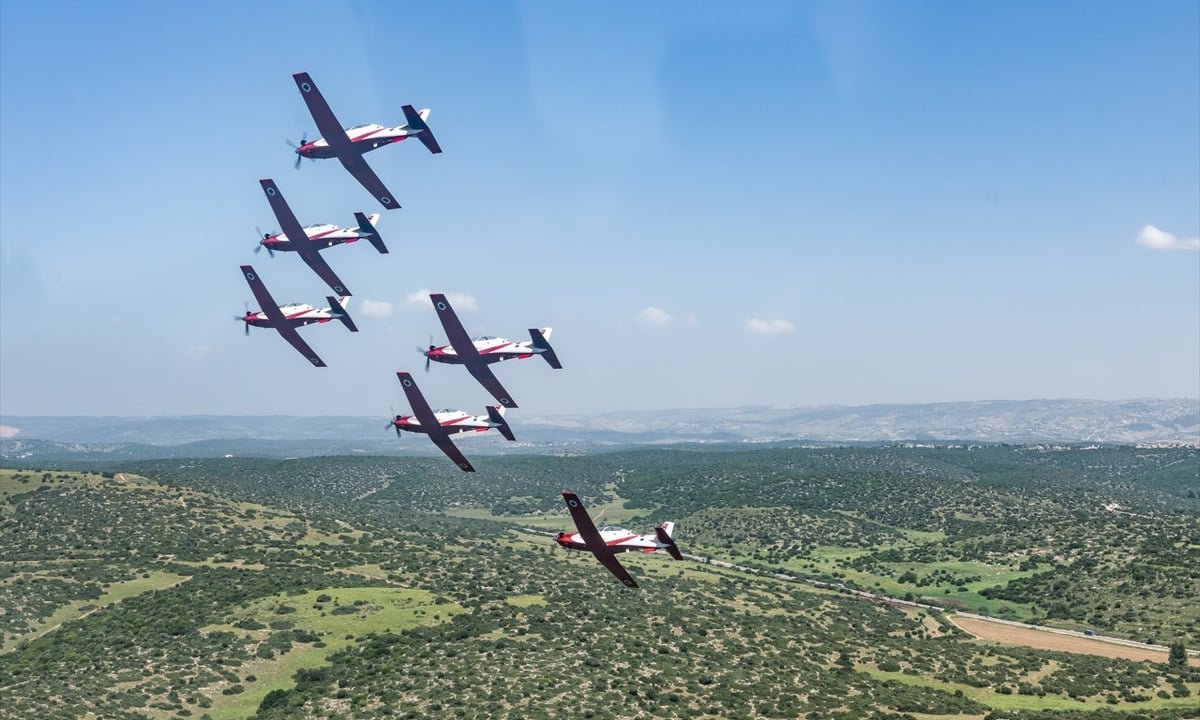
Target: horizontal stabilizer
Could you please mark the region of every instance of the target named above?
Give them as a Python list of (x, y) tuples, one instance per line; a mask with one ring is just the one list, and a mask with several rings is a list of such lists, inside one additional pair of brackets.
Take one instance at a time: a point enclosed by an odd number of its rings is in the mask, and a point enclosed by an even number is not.
[(663, 548), (676, 560), (682, 560), (683, 558), (671, 536), (673, 529), (673, 523), (665, 523), (655, 528), (656, 535), (659, 541), (667, 547)]
[(365, 216), (363, 212), (356, 212), (354, 215), (357, 222), (359, 231), (377, 250), (380, 254), (386, 254), (389, 252), (376, 228), (375, 224), (380, 216), (376, 213), (369, 217)]
[(515, 441), (515, 436), (504, 417), (504, 408), (501, 406), (487, 406), (487, 411), (491, 422), (497, 425), (498, 430), (508, 441)]
[(348, 302), (348, 297), (338, 298), (331, 296), (326, 296), (332, 316), (344, 323), (351, 332), (359, 331), (354, 322), (344, 307)]
[(404, 105), (402, 109), (405, 116), (410, 135), (414, 136), (424, 144), (431, 153), (438, 154), (443, 152), (426, 121), (429, 113), (428, 108), (419, 112), (410, 105)]
[(533, 346), (541, 350), (540, 354), (553, 369), (562, 369), (562, 366), (555, 352), (549, 343), (547, 338), (551, 332), (551, 328), (539, 329), (530, 327), (529, 331), (532, 341)]

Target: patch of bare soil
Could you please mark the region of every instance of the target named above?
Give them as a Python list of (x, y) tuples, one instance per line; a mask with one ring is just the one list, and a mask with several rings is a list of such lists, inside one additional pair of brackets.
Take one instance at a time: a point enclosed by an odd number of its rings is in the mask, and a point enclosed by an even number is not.
[[(962, 630), (980, 639), (1041, 649), (1062, 651), (1138, 661), (1145, 660), (1163, 663), (1167, 662), (1167, 652), (1127, 646), (1101, 640), (1017, 626), (973, 618), (953, 615), (948, 618)], [(1198, 663), (1193, 657), (1191, 664)]]

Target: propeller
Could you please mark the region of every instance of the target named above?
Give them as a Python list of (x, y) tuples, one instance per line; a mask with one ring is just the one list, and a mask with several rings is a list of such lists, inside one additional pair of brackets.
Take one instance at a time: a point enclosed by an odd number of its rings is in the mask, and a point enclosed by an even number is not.
[(427, 349), (418, 346), (417, 351), (425, 356), (426, 360), (425, 367), (425, 372), (429, 372), (431, 363), (430, 352), (436, 349), (436, 345), (433, 344), (433, 338), (431, 334), (430, 339), (430, 343)]
[(268, 251), (269, 257), (273, 259), (274, 257), (274, 251), (268, 246), (264, 245), (265, 240), (272, 236), (268, 233), (263, 233), (260, 227), (256, 226), (257, 234), (262, 237), (254, 249), (254, 253), (258, 254), (265, 246)]
[(300, 169), (301, 161), (303, 157), (300, 152), (300, 148), (307, 143), (307, 132), (305, 131), (299, 144), (294, 143), (289, 139), (285, 141), (290, 148), (291, 146), (296, 153), (297, 157), (293, 168), (298, 171)]
[(247, 317), (251, 315), (251, 314), (248, 308), (248, 302), (245, 302), (245, 311), (244, 315), (240, 316), (234, 316), (234, 320), (237, 321), (243, 322), (244, 324), (245, 335), (249, 335), (250, 322), (247, 322)]
[(395, 420), (400, 418), (401, 416), (395, 414), (393, 407), (389, 407), (389, 412), (393, 419), (388, 421), (388, 422), (385, 426), (385, 431), (390, 428), (394, 428), (398, 438), (402, 438), (402, 434), (400, 428), (396, 423)]

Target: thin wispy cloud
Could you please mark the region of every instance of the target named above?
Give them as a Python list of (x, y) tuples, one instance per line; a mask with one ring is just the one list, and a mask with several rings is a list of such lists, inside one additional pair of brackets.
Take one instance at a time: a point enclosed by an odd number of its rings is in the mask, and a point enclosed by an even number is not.
[(648, 306), (642, 310), (635, 316), (635, 320), (639, 325), (660, 327), (670, 325), (673, 321), (673, 317), (667, 312), (659, 308), (652, 306)]
[(1161, 230), (1152, 225), (1146, 225), (1138, 234), (1136, 241), (1141, 246), (1155, 250), (1200, 250), (1200, 237), (1181, 239), (1175, 235)]
[[(422, 288), (408, 295), (400, 306), (404, 309), (432, 309), (432, 303), (429, 296), (432, 291)], [(455, 311), (473, 312), (478, 310), (478, 304), (474, 296), (463, 293), (444, 292)]]
[(782, 319), (766, 320), (755, 318), (748, 318), (745, 322), (745, 330), (751, 334), (772, 335), (787, 334), (795, 331), (795, 327), (790, 321)]
[(393, 306), (390, 302), (369, 300), (363, 300), (361, 304), (361, 315), (374, 318), (382, 318), (391, 316), (393, 312)]
[(213, 349), (210, 344), (199, 344), (189, 345), (184, 348), (184, 355), (192, 359), (204, 360), (213, 355)]

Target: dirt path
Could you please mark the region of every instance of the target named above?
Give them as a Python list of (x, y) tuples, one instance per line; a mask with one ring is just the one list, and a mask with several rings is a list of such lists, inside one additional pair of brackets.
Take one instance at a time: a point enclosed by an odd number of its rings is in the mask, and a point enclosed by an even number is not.
[[(1041, 649), (1062, 651), (1138, 661), (1145, 660), (1166, 663), (1168, 654), (1164, 651), (1122, 645), (1100, 640), (982, 619), (977, 617), (967, 617), (960, 615), (951, 615), (947, 618), (964, 631), (980, 639)], [(1188, 663), (1194, 666), (1200, 665), (1200, 661), (1193, 657)]]

